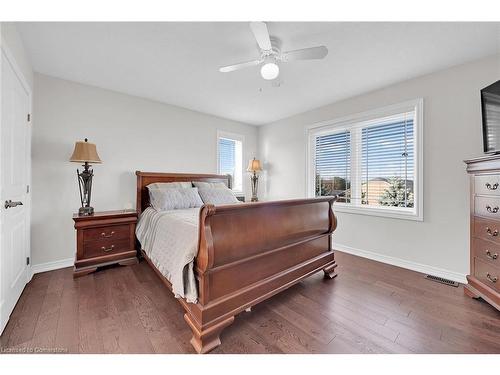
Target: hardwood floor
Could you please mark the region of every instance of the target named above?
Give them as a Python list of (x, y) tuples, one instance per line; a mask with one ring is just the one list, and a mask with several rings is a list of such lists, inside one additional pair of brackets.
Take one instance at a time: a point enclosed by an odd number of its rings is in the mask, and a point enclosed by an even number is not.
[[(473, 300), (463, 295), (463, 287), (455, 288), (425, 280), (422, 274), (338, 252), (338, 278), (331, 280), (323, 279), (321, 273), (252, 308), (251, 312), (238, 315), (233, 324), (224, 330), (221, 336), (222, 344), (212, 353), (500, 353), (500, 313), (482, 301)], [(111, 268), (74, 280), (70, 268), (35, 275), (24, 291), (0, 340), (1, 352), (138, 353), (195, 353), (189, 342), (191, 333), (184, 321), (182, 308), (145, 262), (133, 266)]]

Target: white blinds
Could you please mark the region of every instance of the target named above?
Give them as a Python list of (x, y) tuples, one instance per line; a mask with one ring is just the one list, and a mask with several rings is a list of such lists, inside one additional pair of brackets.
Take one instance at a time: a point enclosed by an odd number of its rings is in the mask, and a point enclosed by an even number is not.
[(234, 179), (235, 167), (235, 162), (236, 156), (235, 152), (236, 148), (236, 141), (231, 139), (223, 138), (219, 138), (219, 146), (218, 144), (219, 150), (219, 161), (218, 159), (219, 167), (219, 174), (230, 174)]
[(315, 178), (316, 196), (335, 195), (340, 195), (339, 201), (356, 206), (368, 206), (408, 208), (414, 207), (415, 165), (414, 136), (414, 122), (415, 112), (411, 111), (391, 116), (352, 124), (346, 128), (316, 135), (314, 140), (315, 150), (314, 161), (316, 174)]
[(389, 206), (394, 207), (413, 207), (414, 164), (413, 117), (408, 114), (403, 114), (400, 118), (396, 118), (384, 124), (376, 124), (362, 129), (361, 142), (361, 204)]
[(228, 174), (232, 176), (232, 189), (237, 192), (242, 192), (243, 190), (242, 180), (243, 176), (242, 161), (243, 144), (241, 140), (222, 137), (218, 137), (218, 173), (226, 175)]
[(315, 157), (316, 169), (316, 196), (322, 196), (339, 195), (339, 201), (346, 202), (350, 202), (350, 174), (351, 164), (350, 131), (341, 131), (343, 132), (324, 135), (316, 137), (316, 153)]

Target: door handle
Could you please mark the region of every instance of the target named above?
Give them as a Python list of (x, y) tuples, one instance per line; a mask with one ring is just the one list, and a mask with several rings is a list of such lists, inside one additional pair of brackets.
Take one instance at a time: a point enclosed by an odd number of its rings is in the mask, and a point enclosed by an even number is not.
[(5, 201), (5, 206), (4, 204), (5, 209), (11, 208), (15, 207), (19, 205), (23, 205), (24, 204), (20, 201), (16, 201), (9, 200)]

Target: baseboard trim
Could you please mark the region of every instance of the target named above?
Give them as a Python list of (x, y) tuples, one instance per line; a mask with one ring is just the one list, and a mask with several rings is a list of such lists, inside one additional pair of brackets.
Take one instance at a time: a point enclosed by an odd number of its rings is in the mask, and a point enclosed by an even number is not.
[(410, 261), (377, 253), (371, 251), (363, 250), (340, 244), (333, 243), (333, 248), (336, 250), (358, 256), (407, 269), (426, 274), (437, 276), (464, 284), (467, 284), (466, 275), (436, 267)]
[(64, 259), (56, 261), (37, 264), (32, 265), (31, 270), (31, 276), (38, 273), (46, 272), (58, 269), (70, 267), (74, 265), (74, 258), (66, 258), (68, 259)]

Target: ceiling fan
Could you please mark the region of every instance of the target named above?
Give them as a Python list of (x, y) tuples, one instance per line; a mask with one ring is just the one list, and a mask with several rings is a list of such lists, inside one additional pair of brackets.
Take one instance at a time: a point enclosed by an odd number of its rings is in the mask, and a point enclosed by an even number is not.
[(266, 80), (272, 80), (278, 77), (279, 73), (279, 63), (284, 63), (295, 60), (323, 59), (328, 53), (327, 47), (323, 46), (312, 47), (303, 49), (281, 52), (281, 42), (278, 38), (269, 35), (266, 23), (262, 22), (250, 22), (250, 27), (260, 49), (260, 58), (255, 60), (222, 67), (218, 71), (225, 73), (262, 64), (260, 71), (262, 77)]

